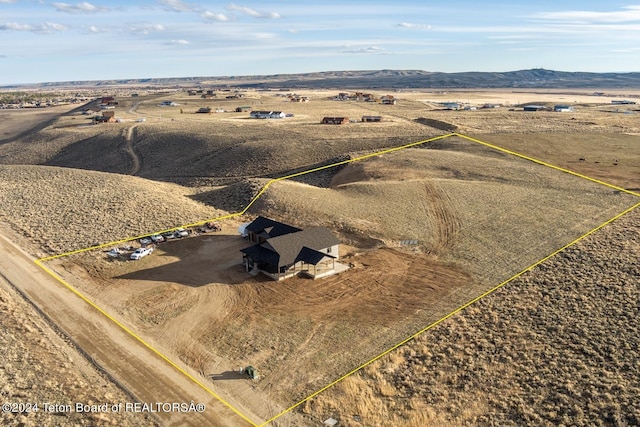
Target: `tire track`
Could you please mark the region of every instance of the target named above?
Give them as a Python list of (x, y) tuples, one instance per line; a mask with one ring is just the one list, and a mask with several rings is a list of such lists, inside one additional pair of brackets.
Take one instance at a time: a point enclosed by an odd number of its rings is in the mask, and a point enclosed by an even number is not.
[(428, 252), (439, 256), (452, 247), (461, 226), (460, 219), (456, 216), (450, 199), (446, 193), (440, 190), (430, 182), (425, 179), (423, 190), (423, 198), (420, 198), (423, 209), (433, 226), (433, 238), (432, 247), (428, 248)]
[(131, 158), (132, 165), (128, 173), (130, 175), (136, 175), (139, 171), (141, 167), (141, 163), (140, 158), (135, 151), (133, 147), (133, 137), (134, 131), (137, 125), (133, 125), (127, 129), (124, 136), (125, 140), (125, 150)]

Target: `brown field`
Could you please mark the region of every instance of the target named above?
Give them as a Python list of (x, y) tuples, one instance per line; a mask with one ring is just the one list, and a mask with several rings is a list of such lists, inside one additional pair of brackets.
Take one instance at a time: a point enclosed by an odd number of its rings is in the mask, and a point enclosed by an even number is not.
[(44, 128), (51, 122), (56, 121), (61, 115), (70, 111), (78, 107), (77, 105), (70, 104), (60, 106), (44, 108), (8, 109), (0, 109), (0, 121), (2, 124), (2, 128), (0, 132), (0, 143), (10, 140), (26, 132), (32, 131), (35, 128)]
[[(265, 420), (637, 202), (634, 196), (454, 137), (273, 185), (244, 217), (224, 222), (225, 231), (160, 245), (156, 253), (140, 262), (110, 261), (98, 250), (51, 262), (57, 272), (162, 351), (199, 373), (201, 379), (240, 408)], [(445, 127), (629, 189), (638, 189), (638, 123), (634, 115), (615, 112), (604, 98), (578, 94), (488, 92), (396, 93), (398, 106), (328, 100), (335, 92), (311, 92), (311, 103), (290, 103), (270, 93), (255, 92), (236, 100), (203, 100), (178, 94), (123, 100), (117, 111), (124, 123), (77, 128), (84, 116), (63, 114), (53, 125), (0, 146), (0, 217), (37, 247), (37, 254), (61, 252), (203, 220), (237, 210), (271, 177), (442, 134)], [(627, 268), (639, 252), (634, 219), (624, 219), (609, 226), (352, 377), (275, 422), (284, 425), (314, 425), (332, 415), (344, 425), (379, 425), (382, 418), (396, 425), (455, 424), (557, 424), (572, 419), (636, 424), (637, 369), (622, 378), (622, 367), (635, 363), (633, 346), (607, 365), (607, 382), (598, 379), (604, 372), (591, 367), (590, 342), (599, 349), (612, 345), (580, 310), (595, 310), (598, 320), (613, 310), (611, 327), (629, 342), (638, 330), (627, 328), (630, 299), (637, 298), (637, 271)], [(324, 225), (334, 230), (345, 244), (342, 255), (352, 270), (324, 280), (289, 279), (281, 284), (244, 275), (239, 250), (246, 243), (234, 234), (235, 227), (260, 213), (301, 226)], [(520, 103), (572, 103), (579, 111), (562, 113), (497, 110), (441, 111), (437, 101)], [(240, 105), (295, 113), (284, 120), (250, 120), (247, 113), (193, 114), (201, 106), (230, 109)], [(386, 121), (378, 124), (319, 125), (323, 115), (356, 117), (380, 113)], [(234, 370), (249, 363), (259, 367), (262, 378), (254, 383), (234, 377)], [(132, 174), (138, 177), (37, 166), (16, 166), (23, 163)], [(602, 305), (602, 282), (619, 296)], [(540, 354), (557, 365), (539, 367), (533, 355)], [(181, 103), (179, 107), (158, 107), (163, 98)], [(606, 397), (619, 393), (623, 397), (614, 406)], [(589, 372), (568, 384), (577, 369)], [(182, 182), (190, 187), (143, 180)], [(537, 395), (541, 386), (548, 390), (547, 398)], [(576, 290), (587, 286), (588, 300)], [(405, 240), (418, 240), (418, 245), (404, 246)], [(568, 353), (575, 367), (561, 360)], [(565, 316), (577, 316), (575, 327)]]

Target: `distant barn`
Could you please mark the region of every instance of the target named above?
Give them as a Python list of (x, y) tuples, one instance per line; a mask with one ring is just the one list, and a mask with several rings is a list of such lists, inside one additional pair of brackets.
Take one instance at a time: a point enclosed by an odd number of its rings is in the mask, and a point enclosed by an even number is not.
[(545, 107), (540, 105), (527, 105), (523, 107), (524, 112), (525, 111), (533, 112), (537, 111), (541, 111), (545, 110)]
[(574, 107), (566, 105), (558, 105), (554, 106), (554, 111), (557, 112), (571, 112), (575, 111)]
[(345, 124), (349, 123), (349, 118), (345, 117), (324, 117), (321, 122), (323, 124), (331, 124), (338, 125)]
[(381, 122), (382, 120), (382, 116), (376, 116), (368, 115), (366, 116), (362, 116), (362, 122)]

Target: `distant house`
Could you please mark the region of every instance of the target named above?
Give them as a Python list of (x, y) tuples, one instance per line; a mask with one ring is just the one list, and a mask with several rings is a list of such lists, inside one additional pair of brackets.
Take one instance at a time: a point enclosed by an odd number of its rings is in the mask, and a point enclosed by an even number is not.
[(101, 98), (100, 104), (105, 105), (118, 105), (118, 103), (113, 96), (107, 96)]
[(94, 116), (94, 122), (99, 123), (115, 123), (116, 121), (115, 115), (115, 111), (111, 110), (106, 110), (108, 111), (103, 111), (101, 116)]
[(349, 118), (345, 117), (324, 117), (321, 122), (323, 124), (331, 124), (338, 125), (345, 124), (349, 123)]
[(625, 100), (612, 100), (611, 102), (612, 104), (621, 105), (635, 105), (636, 103), (635, 101)]
[(313, 278), (326, 277), (346, 268), (335, 261), (339, 258), (339, 240), (325, 227), (311, 227), (304, 230), (261, 216), (246, 226), (244, 230), (248, 239), (253, 245), (241, 250), (243, 254), (243, 263), (246, 271), (256, 274), (260, 272), (275, 280), (282, 280), (302, 273)]
[(574, 107), (566, 105), (555, 105), (554, 108), (554, 112), (571, 112), (575, 111)]
[(174, 101), (169, 100), (165, 100), (160, 103), (160, 106), (178, 106), (179, 104), (174, 102)]
[(211, 108), (209, 107), (201, 107), (195, 112), (198, 113), (211, 113)]
[(250, 110), (251, 108), (251, 106), (240, 106), (235, 108), (235, 112), (245, 112)]
[(536, 111), (541, 111), (545, 110), (546, 107), (545, 106), (537, 105), (527, 105), (523, 107), (523, 111), (535, 112)]
[(262, 119), (274, 119), (287, 117), (285, 113), (280, 111), (252, 111), (250, 112), (250, 116), (251, 118)]
[(381, 103), (384, 105), (395, 105), (397, 104), (397, 100), (394, 96), (390, 95), (386, 95), (381, 98)]
[(362, 122), (381, 122), (382, 120), (382, 116), (378, 116), (366, 115), (367, 116), (362, 116), (362, 119), (361, 117)]
[(446, 109), (449, 110), (457, 110), (461, 109), (461, 105), (459, 103), (455, 102), (445, 102), (443, 103), (440, 104)]

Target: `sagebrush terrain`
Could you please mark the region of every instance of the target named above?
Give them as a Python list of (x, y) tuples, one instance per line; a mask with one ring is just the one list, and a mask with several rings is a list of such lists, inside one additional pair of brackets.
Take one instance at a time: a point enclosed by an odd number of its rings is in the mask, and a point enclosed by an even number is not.
[[(272, 184), (245, 217), (223, 223), (224, 232), (160, 246), (156, 254), (138, 264), (108, 261), (102, 252), (92, 252), (53, 262), (51, 267), (181, 363), (199, 372), (203, 380), (265, 420), (467, 301), (637, 202), (637, 197), (458, 138), (449, 138), (415, 148)], [(51, 124), (0, 143), (0, 216), (35, 247), (34, 254), (53, 254), (211, 218), (242, 209), (269, 179), (455, 130), (628, 189), (638, 189), (640, 127), (632, 110), (619, 111), (588, 94), (566, 94), (579, 109), (571, 113), (510, 111), (506, 108), (446, 112), (438, 102), (463, 99), (466, 103), (568, 102), (551, 93), (463, 92), (394, 93), (399, 105), (333, 101), (334, 91), (310, 91), (311, 103), (292, 103), (277, 94), (248, 91), (244, 99), (196, 99), (183, 93), (122, 99), (116, 113), (123, 122), (92, 126), (79, 111), (60, 116)], [(634, 306), (638, 299), (638, 215), (633, 213), (606, 227), (469, 308), (274, 423), (315, 425), (332, 415), (344, 425), (380, 425), (380, 419), (399, 425), (486, 424), (636, 424), (638, 420)], [(326, 225), (346, 244), (342, 254), (353, 270), (324, 281), (293, 279), (282, 284), (247, 277), (238, 264), (242, 240), (234, 236), (236, 227), (259, 213), (301, 226)], [(277, 121), (250, 120), (247, 112), (232, 112), (236, 106), (292, 112), (293, 117)], [(343, 115), (357, 120), (367, 114), (382, 114), (383, 123), (351, 123), (341, 126), (319, 125), (321, 117)], [(257, 365), (263, 376), (256, 384), (236, 379), (230, 372), (249, 362)], [(222, 113), (194, 114), (201, 105), (226, 110)], [(180, 107), (159, 107), (159, 101), (174, 98)]]

